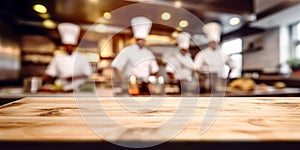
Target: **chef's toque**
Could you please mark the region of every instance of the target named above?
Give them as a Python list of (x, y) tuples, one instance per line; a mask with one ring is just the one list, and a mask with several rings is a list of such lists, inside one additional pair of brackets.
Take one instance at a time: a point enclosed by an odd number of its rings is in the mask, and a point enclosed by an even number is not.
[(221, 25), (218, 23), (214, 22), (210, 22), (206, 24), (205, 24), (202, 28), (205, 35), (207, 36), (208, 40), (209, 41), (213, 41), (220, 42), (221, 32), (222, 32)]
[(80, 27), (78, 25), (71, 23), (60, 23), (58, 26), (58, 31), (60, 35), (61, 39), (61, 41), (63, 44), (72, 45), (76, 45), (78, 41), (78, 39), (80, 32)]
[(151, 20), (147, 18), (142, 16), (137, 16), (139, 17), (135, 17), (131, 19), (131, 24), (133, 31), (134, 37), (137, 39), (145, 39), (148, 35), (150, 31), (152, 25), (152, 21)]
[(178, 34), (177, 39), (178, 46), (183, 49), (189, 49), (190, 44), (190, 40), (191, 36), (188, 32), (182, 32)]

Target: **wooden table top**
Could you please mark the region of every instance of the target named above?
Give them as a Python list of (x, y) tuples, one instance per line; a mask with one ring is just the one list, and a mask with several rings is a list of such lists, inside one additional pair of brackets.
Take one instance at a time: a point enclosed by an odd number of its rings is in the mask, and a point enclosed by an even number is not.
[[(105, 137), (99, 136), (86, 124), (85, 119), (79, 112), (78, 105), (78, 101), (71, 97), (28, 97), (17, 101), (0, 106), (0, 141), (16, 141), (20, 140), (31, 141), (102, 141), (106, 139), (106, 136), (116, 140), (140, 140), (144, 141), (159, 140), (167, 131), (159, 127), (173, 117), (176, 111), (181, 112), (177, 120), (168, 125), (169, 129), (179, 128), (180, 120), (185, 117), (190, 117), (189, 112), (184, 112), (190, 103), (194, 103), (192, 99), (181, 107), (178, 107), (182, 99), (179, 97), (169, 97), (165, 98), (162, 104), (155, 110), (146, 110), (138, 112), (129, 111), (121, 105), (117, 98), (107, 97), (102, 98), (96, 101), (102, 106), (104, 111), (98, 112), (98, 104), (94, 104), (95, 98), (89, 97), (80, 99), (86, 102), (86, 106), (81, 107), (89, 112), (87, 116), (94, 116), (98, 119), (103, 119), (100, 128), (107, 131)], [(200, 127), (206, 123), (208, 123), (204, 116), (211, 101), (216, 100), (209, 97), (203, 97), (193, 100), (197, 101), (195, 108), (195, 112), (185, 128), (175, 136), (171, 138), (171, 141), (225, 141), (236, 140), (241, 141), (245, 140), (249, 141), (296, 141), (300, 140), (300, 98), (296, 97), (225, 97), (218, 115), (214, 123), (202, 134), (200, 134)], [(149, 101), (149, 97), (138, 97), (135, 102), (123, 100), (127, 105), (137, 109), (143, 110), (137, 103), (141, 103)], [(107, 122), (103, 123), (108, 115), (118, 124)], [(219, 109), (216, 104), (209, 109), (217, 113)], [(213, 115), (207, 115), (212, 118)]]

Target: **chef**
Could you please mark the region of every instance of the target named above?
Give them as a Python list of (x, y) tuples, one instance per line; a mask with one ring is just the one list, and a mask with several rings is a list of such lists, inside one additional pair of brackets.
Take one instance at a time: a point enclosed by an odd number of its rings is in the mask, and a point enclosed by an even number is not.
[(90, 64), (87, 60), (84, 55), (79, 53), (80, 52), (75, 51), (75, 46), (77, 45), (78, 39), (80, 32), (80, 28), (78, 25), (71, 23), (60, 23), (58, 26), (58, 31), (60, 35), (62, 43), (65, 47), (66, 54), (57, 55), (52, 59), (45, 72), (46, 73), (45, 80), (50, 79), (56, 79), (56, 84), (61, 84), (63, 87), (63, 91), (72, 91), (78, 88), (81, 84), (85, 83), (86, 79), (92, 74), (92, 69)]
[[(230, 72), (233, 67), (233, 64), (229, 56), (224, 53), (219, 46), (220, 39), (221, 35), (221, 31), (222, 29), (220, 24), (216, 22), (209, 22), (202, 27), (203, 31), (207, 37), (209, 42), (208, 44), (208, 48), (204, 49), (197, 53), (195, 57), (194, 62), (195, 69), (202, 73), (206, 74), (210, 74), (217, 77), (215, 78), (217, 79), (212, 79), (215, 81), (223, 78), (228, 77)], [(229, 73), (226, 75), (225, 69), (225, 65), (229, 65), (230, 69)], [(217, 85), (213, 85), (215, 89), (215, 87)]]
[(182, 32), (178, 34), (177, 38), (178, 50), (173, 53), (171, 57), (167, 60), (166, 71), (168, 75), (169, 79), (177, 81), (180, 88), (181, 92), (185, 92), (185, 87), (180, 85), (185, 81), (192, 81), (193, 77), (192, 75), (194, 70), (193, 63), (193, 61), (189, 52), (190, 41), (191, 35), (187, 32)]
[[(133, 44), (124, 48), (115, 58), (112, 63), (112, 67), (115, 78), (115, 82), (119, 82), (122, 83), (124, 79), (129, 79), (130, 76), (134, 76), (138, 79), (143, 81), (143, 88), (145, 91), (145, 84), (147, 81), (149, 76), (153, 75), (157, 76), (159, 69), (158, 65), (156, 61), (155, 57), (152, 52), (145, 47), (145, 40), (151, 30), (152, 22), (151, 20), (147, 18), (142, 16), (138, 16), (131, 19), (131, 24), (134, 36), (136, 42)], [(125, 85), (128, 81), (124, 81)]]

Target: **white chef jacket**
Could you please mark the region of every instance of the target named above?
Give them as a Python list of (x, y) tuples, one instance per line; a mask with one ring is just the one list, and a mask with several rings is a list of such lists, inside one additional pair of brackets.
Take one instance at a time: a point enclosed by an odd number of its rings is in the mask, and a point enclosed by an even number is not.
[(74, 51), (71, 55), (65, 54), (55, 56), (52, 60), (48, 66), (46, 70), (46, 74), (54, 77), (58, 77), (62, 83), (63, 87), (63, 90), (70, 90), (78, 88), (79, 86), (85, 82), (85, 79), (78, 79), (74, 80), (71, 82), (67, 81), (65, 78), (72, 76), (76, 76), (83, 75), (90, 76), (92, 73), (92, 69), (90, 64), (87, 60), (84, 55)]
[(227, 55), (218, 47), (216, 50), (210, 49), (212, 48), (207, 48), (197, 53), (196, 57), (195, 55), (194, 65), (195, 69), (196, 69), (204, 73), (217, 73), (218, 77), (226, 78), (225, 68), (225, 64), (229, 66), (229, 67), (233, 67), (233, 64), (229, 56)]
[(194, 69), (193, 65), (193, 61), (191, 57), (187, 54), (183, 55), (178, 51), (174, 53), (167, 61), (166, 71), (169, 72), (173, 73), (175, 75), (175, 79), (178, 80), (186, 80), (191, 81), (192, 79), (192, 73)]
[(123, 72), (124, 75), (128, 76), (133, 75), (146, 81), (150, 74), (153, 73), (160, 71), (155, 58), (155, 57), (151, 51), (144, 47), (141, 50), (137, 44), (133, 44), (124, 48), (117, 56), (113, 61), (112, 63), (112, 67), (116, 67), (119, 71)]

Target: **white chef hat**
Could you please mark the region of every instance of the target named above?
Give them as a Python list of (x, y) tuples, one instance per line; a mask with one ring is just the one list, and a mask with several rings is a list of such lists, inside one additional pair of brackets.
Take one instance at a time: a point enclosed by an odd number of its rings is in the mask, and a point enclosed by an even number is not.
[(178, 46), (183, 49), (189, 49), (190, 44), (190, 40), (191, 36), (188, 32), (182, 32), (178, 34), (177, 39)]
[(220, 40), (222, 29), (221, 30), (221, 25), (219, 23), (215, 22), (210, 22), (206, 24), (202, 27), (203, 31), (207, 37), (208, 39), (208, 41), (214, 41), (219, 42)]
[(60, 23), (58, 26), (58, 31), (60, 35), (62, 43), (65, 44), (76, 45), (78, 41), (78, 39), (80, 32), (80, 27), (78, 25), (71, 23)]
[(135, 17), (131, 19), (131, 24), (133, 31), (134, 37), (138, 39), (145, 39), (148, 35), (150, 31), (152, 25), (152, 21), (151, 20), (147, 18), (142, 16), (137, 16), (139, 17)]

